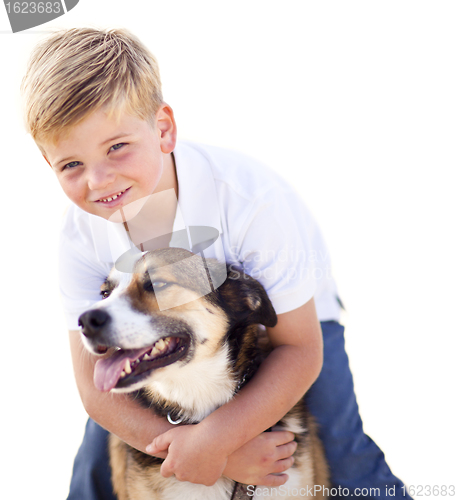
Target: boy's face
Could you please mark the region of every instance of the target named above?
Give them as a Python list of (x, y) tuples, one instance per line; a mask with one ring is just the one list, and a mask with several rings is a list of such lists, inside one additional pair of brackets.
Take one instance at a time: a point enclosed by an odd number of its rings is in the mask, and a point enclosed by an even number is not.
[(121, 113), (119, 118), (109, 118), (106, 112), (102, 109), (93, 113), (71, 129), (69, 133), (59, 139), (56, 144), (45, 142), (40, 143), (46, 159), (53, 169), (66, 195), (79, 207), (86, 212), (108, 219), (115, 212), (127, 204), (156, 192), (176, 186), (176, 178), (172, 159), (169, 153), (173, 151), (176, 140), (176, 129), (171, 108), (163, 104), (152, 123), (126, 113)]

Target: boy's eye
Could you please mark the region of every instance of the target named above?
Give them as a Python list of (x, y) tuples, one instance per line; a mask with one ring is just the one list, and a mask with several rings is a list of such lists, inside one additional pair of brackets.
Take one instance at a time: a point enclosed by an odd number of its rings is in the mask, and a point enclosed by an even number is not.
[(66, 169), (67, 168), (72, 168), (77, 166), (81, 163), (78, 161), (75, 161), (71, 162), (63, 166), (62, 170)]
[(110, 151), (114, 151), (119, 149), (123, 147), (126, 144), (124, 143), (120, 143), (116, 144), (112, 146), (111, 145)]

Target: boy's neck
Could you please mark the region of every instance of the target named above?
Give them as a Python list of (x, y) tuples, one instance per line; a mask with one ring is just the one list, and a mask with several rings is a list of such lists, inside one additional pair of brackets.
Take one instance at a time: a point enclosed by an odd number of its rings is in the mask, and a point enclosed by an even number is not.
[(163, 154), (163, 173), (160, 180), (158, 185), (154, 192), (155, 193), (166, 190), (170, 189), (174, 189), (176, 194), (176, 198), (178, 198), (179, 191), (178, 188), (178, 182), (177, 178), (176, 167), (173, 152), (168, 154)]
[(174, 158), (173, 153), (168, 154), (164, 154), (164, 170), (158, 185), (153, 194), (140, 211), (137, 216), (124, 223), (124, 227), (128, 231), (130, 238), (137, 247), (142, 251), (151, 250), (168, 246), (170, 241), (177, 208), (178, 192), (178, 183)]

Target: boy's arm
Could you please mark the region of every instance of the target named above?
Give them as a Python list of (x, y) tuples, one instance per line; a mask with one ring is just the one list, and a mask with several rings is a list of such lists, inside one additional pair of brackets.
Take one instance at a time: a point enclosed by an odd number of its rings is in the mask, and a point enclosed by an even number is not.
[(174, 474), (178, 479), (210, 485), (214, 483), (222, 474), (228, 456), (247, 442), (280, 420), (304, 394), (316, 379), (321, 369), (323, 360), (323, 348), (322, 335), (313, 299), (295, 310), (279, 315), (276, 327), (267, 329), (274, 349), (261, 365), (255, 376), (232, 400), (215, 411), (197, 425), (177, 428), (157, 437), (147, 449), (151, 453), (168, 450), (168, 456), (162, 466), (162, 474), (166, 477)]
[[(70, 331), (70, 345), (76, 382), (84, 407), (93, 420), (119, 437), (133, 447), (146, 453), (146, 446), (157, 436), (176, 427), (163, 418), (156, 415), (148, 409), (143, 408), (127, 395), (101, 392), (96, 389), (93, 383), (93, 370), (97, 357), (88, 352), (84, 347), (81, 340), (81, 335), (79, 331)], [(274, 475), (282, 472), (291, 466), (293, 462), (292, 455), (296, 448), (292, 433), (282, 432), (265, 433), (257, 436), (229, 458), (225, 474), (232, 479), (248, 484), (262, 484), (273, 487), (283, 485), (288, 478), (284, 474)], [(167, 455), (167, 451), (163, 451), (153, 454), (164, 459)]]

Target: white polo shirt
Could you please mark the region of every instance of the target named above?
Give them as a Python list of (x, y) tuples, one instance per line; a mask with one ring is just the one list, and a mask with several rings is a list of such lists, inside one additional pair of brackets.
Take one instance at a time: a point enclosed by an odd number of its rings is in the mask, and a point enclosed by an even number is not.
[[(232, 151), (180, 141), (174, 151), (179, 190), (178, 211), (173, 229), (178, 230), (183, 227), (204, 226), (216, 229), (220, 237), (203, 252), (205, 256), (241, 266), (245, 271), (263, 284), (278, 315), (295, 309), (314, 297), (318, 316), (321, 321), (338, 320), (340, 315), (336, 286), (332, 276), (329, 256), (319, 229), (300, 197), (278, 174), (253, 159)], [(116, 260), (133, 246), (122, 224), (117, 224), (87, 213), (72, 204), (65, 214), (62, 226), (59, 259), (61, 295), (69, 329), (78, 329), (78, 316), (100, 298), (100, 287)], [(180, 246), (172, 239), (170, 246)]]

